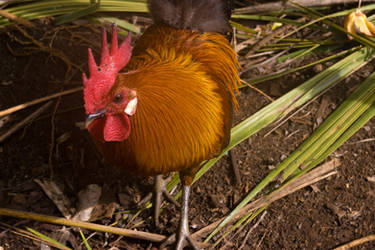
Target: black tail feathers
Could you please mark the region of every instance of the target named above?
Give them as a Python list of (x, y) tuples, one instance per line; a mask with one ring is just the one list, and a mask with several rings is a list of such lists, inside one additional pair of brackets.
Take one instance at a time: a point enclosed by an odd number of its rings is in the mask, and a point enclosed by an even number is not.
[(203, 32), (213, 32), (226, 33), (231, 31), (230, 25), (228, 21), (231, 13), (231, 1), (227, 0), (148, 0), (149, 9), (155, 23), (162, 23), (181, 29), (186, 29), (199, 30)]

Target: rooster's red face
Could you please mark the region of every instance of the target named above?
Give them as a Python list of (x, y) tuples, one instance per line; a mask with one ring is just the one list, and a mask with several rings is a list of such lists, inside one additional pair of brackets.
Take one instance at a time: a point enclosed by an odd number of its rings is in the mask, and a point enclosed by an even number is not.
[(130, 58), (132, 48), (130, 44), (130, 34), (122, 44), (118, 48), (117, 33), (116, 26), (113, 26), (113, 34), (110, 54), (108, 50), (106, 31), (103, 31), (103, 35), (101, 61), (99, 66), (96, 65), (91, 49), (89, 49), (89, 65), (90, 79), (83, 73), (84, 91), (84, 98), (86, 114), (88, 115), (86, 126), (90, 133), (99, 140), (104, 141), (121, 141), (126, 139), (130, 134), (130, 124), (128, 115), (134, 115), (137, 104), (137, 98), (135, 90), (124, 88), (118, 90), (112, 94), (111, 89), (116, 79), (117, 74), (128, 62)]

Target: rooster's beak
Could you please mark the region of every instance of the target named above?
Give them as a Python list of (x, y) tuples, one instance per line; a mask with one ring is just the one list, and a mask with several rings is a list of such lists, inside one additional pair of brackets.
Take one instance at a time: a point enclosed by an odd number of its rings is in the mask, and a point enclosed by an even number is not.
[(85, 128), (87, 129), (90, 124), (95, 120), (102, 117), (106, 114), (107, 110), (105, 109), (103, 110), (101, 110), (95, 113), (88, 115), (86, 120), (85, 123)]

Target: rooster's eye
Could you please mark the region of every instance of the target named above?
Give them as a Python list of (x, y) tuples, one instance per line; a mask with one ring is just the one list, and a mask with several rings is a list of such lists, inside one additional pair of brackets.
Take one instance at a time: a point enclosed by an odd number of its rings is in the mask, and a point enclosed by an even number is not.
[(118, 93), (118, 95), (117, 93), (113, 100), (113, 102), (118, 103), (116, 104), (120, 104), (123, 100), (124, 98), (122, 93)]

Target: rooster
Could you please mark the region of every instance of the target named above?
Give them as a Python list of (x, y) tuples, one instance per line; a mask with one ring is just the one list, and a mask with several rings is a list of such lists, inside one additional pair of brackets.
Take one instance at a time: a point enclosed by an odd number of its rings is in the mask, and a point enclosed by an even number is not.
[[(133, 49), (130, 44), (130, 34), (119, 47), (115, 27), (112, 32), (111, 52), (108, 48), (106, 32), (103, 31), (102, 51), (100, 66), (96, 64), (92, 53), (89, 48), (89, 78), (83, 73), (85, 110), (88, 116), (86, 126), (100, 152), (107, 161), (116, 166), (124, 173), (132, 173), (145, 176), (153, 176), (158, 175), (156, 184), (161, 185), (161, 175), (178, 170), (183, 187), (183, 191), (180, 223), (178, 232), (177, 249), (182, 249), (186, 241), (195, 247), (189, 235), (188, 222), (188, 205), (190, 186), (202, 162), (218, 155), (229, 143), (233, 108), (237, 103), (234, 91), (239, 83), (238, 70), (239, 66), (236, 55), (224, 34), (230, 32), (228, 0), (148, 0), (148, 6), (154, 22), (136, 42)], [(154, 206), (155, 211), (160, 211), (160, 199)]]

